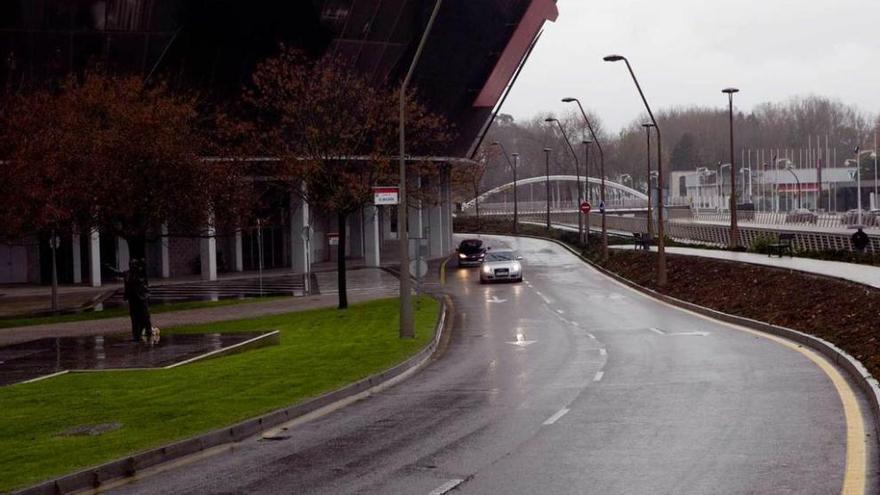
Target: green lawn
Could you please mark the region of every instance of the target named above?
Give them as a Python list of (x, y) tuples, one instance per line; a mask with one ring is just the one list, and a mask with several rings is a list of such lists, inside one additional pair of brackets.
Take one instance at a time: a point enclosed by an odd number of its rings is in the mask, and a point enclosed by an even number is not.
[[(0, 318), (0, 329), (16, 327), (94, 320), (119, 317), (128, 317), (128, 306), (107, 309), (102, 311), (88, 311), (77, 313), (49, 316), (10, 318)], [(222, 299), (218, 301), (194, 301), (154, 305), (150, 307), (151, 314), (155, 314), (194, 309), (209, 308), (252, 303), (265, 302), (291, 296), (271, 296), (271, 297), (236, 299)]]
[[(0, 492), (26, 485), (229, 424), (307, 399), (387, 368), (415, 353), (431, 339), (440, 303), (425, 297), (416, 316), (416, 340), (401, 341), (397, 336), (397, 298), (354, 305), (345, 311), (327, 309), (169, 329), (164, 332), (225, 332), (280, 329), (282, 344), (168, 370), (69, 374), (34, 383), (0, 387)], [(57, 433), (78, 425), (119, 422), (122, 428), (95, 437), (79, 436), (59, 437)]]

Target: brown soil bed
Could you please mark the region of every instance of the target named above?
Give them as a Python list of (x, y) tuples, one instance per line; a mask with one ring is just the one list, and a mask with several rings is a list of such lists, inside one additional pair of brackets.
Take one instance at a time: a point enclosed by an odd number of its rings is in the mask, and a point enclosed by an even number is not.
[(667, 255), (668, 271), (668, 284), (660, 289), (655, 284), (656, 253), (614, 251), (603, 267), (638, 284), (676, 298), (727, 313), (790, 328), (819, 337), (833, 343), (863, 363), (876, 378), (880, 376), (880, 291), (863, 285), (789, 270), (689, 256)]

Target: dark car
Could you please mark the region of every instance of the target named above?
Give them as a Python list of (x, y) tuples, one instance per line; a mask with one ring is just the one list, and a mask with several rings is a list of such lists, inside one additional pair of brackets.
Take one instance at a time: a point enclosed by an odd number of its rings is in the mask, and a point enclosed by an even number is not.
[(465, 239), (460, 244), (457, 250), (458, 266), (462, 267), (471, 266), (479, 266), (482, 262), (486, 254), (486, 250), (483, 246), (483, 241), (478, 239)]

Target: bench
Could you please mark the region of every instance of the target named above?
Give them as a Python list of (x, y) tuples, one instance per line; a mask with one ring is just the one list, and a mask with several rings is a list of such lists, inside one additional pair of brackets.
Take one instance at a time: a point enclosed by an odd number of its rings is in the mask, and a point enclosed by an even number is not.
[(652, 241), (651, 237), (647, 234), (637, 233), (633, 233), (634, 249), (638, 249), (649, 250), (651, 245)]
[(781, 258), (787, 252), (790, 257), (793, 256), (792, 245), (796, 235), (792, 233), (780, 233), (778, 235), (777, 242), (768, 245), (768, 257), (771, 257), (775, 254)]

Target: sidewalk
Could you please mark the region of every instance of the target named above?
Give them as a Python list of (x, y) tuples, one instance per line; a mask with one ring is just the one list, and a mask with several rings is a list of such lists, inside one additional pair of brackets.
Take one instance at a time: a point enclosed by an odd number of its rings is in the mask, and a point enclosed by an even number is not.
[[(269, 315), (336, 306), (337, 302), (336, 272), (322, 272), (321, 277), (326, 285), (320, 285), (320, 295), (300, 297), (289, 297), (263, 302), (257, 302), (212, 308), (205, 308), (153, 314), (152, 323), (160, 328), (181, 325), (206, 323), (218, 321), (251, 318)], [(130, 322), (128, 317), (102, 319), (0, 329), (0, 346), (48, 337), (88, 336), (130, 331)], [(399, 283), (396, 277), (379, 268), (363, 268), (346, 272), (347, 278), (349, 303), (354, 303), (390, 297), (394, 297), (399, 290)]]
[[(842, 279), (874, 287), (880, 289), (880, 267), (850, 263), (793, 257), (778, 258), (756, 253), (736, 252), (720, 250), (673, 247), (666, 247), (665, 251), (670, 254), (702, 257), (782, 268)], [(615, 245), (608, 248), (634, 250), (632, 245)], [(656, 251), (656, 247), (652, 247), (652, 251)]]

